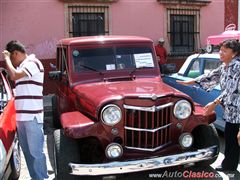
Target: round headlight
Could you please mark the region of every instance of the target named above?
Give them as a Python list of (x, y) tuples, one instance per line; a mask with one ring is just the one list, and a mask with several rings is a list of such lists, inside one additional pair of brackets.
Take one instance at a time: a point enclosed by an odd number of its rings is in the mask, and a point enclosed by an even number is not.
[(174, 113), (175, 117), (179, 119), (183, 119), (188, 118), (191, 114), (192, 110), (191, 105), (187, 100), (181, 100), (177, 102), (174, 107)]
[(179, 144), (180, 144), (182, 148), (188, 148), (192, 146), (193, 142), (193, 138), (191, 134), (189, 133), (186, 133), (182, 134), (179, 138)]
[(112, 143), (108, 145), (105, 151), (106, 156), (109, 158), (120, 158), (118, 157), (122, 156), (123, 152), (123, 150), (120, 144), (114, 143)]
[(120, 121), (122, 117), (122, 113), (120, 108), (117, 106), (113, 104), (112, 104), (105, 106), (102, 110), (101, 114), (101, 118), (104, 124), (112, 126), (116, 124)]

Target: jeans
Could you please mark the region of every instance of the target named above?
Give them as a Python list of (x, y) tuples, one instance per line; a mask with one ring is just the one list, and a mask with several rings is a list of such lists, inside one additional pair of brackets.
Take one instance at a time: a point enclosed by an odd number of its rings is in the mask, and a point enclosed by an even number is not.
[(32, 179), (37, 180), (42, 180), (46, 178), (48, 178), (46, 161), (46, 157), (43, 151), (44, 140), (43, 125), (42, 123), (37, 123), (37, 119), (35, 117), (33, 121), (17, 121), (17, 129), (19, 141), (22, 150), (26, 161), (29, 173)]

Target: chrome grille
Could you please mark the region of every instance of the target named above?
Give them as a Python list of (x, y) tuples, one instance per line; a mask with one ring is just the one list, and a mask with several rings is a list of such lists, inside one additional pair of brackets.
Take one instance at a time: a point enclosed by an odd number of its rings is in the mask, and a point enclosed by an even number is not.
[(173, 102), (159, 106), (155, 107), (156, 106), (150, 107), (143, 107), (123, 105), (126, 110), (125, 113), (126, 120), (125, 123), (125, 144), (126, 148), (130, 149), (134, 149), (146, 151), (155, 151), (169, 144), (171, 139), (170, 138), (170, 134), (171, 134), (170, 130), (171, 122), (170, 120)]

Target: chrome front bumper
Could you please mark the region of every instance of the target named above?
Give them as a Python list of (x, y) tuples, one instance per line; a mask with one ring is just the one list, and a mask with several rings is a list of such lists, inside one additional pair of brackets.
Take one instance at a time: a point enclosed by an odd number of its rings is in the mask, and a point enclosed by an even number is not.
[(214, 146), (210, 147), (198, 150), (199, 151), (180, 153), (181, 154), (172, 155), (161, 157), (155, 157), (147, 159), (118, 162), (114, 162), (97, 164), (81, 164), (69, 163), (70, 169), (71, 167), (72, 173), (70, 174), (77, 175), (105, 175), (118, 174), (136, 172), (155, 169), (164, 168), (174, 166), (182, 165), (190, 163), (198, 162), (202, 160), (205, 160), (210, 159), (214, 157), (218, 154), (218, 148), (217, 146)]

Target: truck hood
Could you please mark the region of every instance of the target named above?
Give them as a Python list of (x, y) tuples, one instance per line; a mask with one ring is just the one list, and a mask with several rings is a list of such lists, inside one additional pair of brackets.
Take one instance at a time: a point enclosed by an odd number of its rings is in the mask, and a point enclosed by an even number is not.
[(132, 81), (128, 81), (106, 82), (101, 82), (86, 84), (82, 84), (76, 85), (73, 89), (77, 95), (80, 99), (81, 100), (87, 101), (87, 104), (93, 106), (97, 107), (104, 103), (105, 103), (112, 100), (118, 100), (123, 99), (127, 97), (147, 97), (158, 96), (156, 97), (166, 96), (172, 94), (183, 96), (183, 95), (184, 94), (179, 91), (174, 89), (162, 82), (163, 81), (159, 78), (148, 78), (144, 79), (136, 79)]

